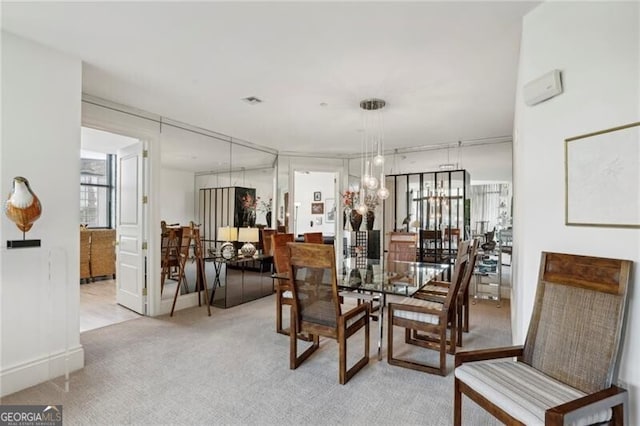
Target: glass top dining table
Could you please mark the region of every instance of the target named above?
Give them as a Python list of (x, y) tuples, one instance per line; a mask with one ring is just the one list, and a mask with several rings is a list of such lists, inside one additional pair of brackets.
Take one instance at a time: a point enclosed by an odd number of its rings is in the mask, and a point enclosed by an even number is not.
[[(341, 296), (368, 300), (372, 302), (379, 301), (378, 314), (378, 360), (382, 359), (383, 328), (384, 312), (388, 295), (409, 297), (426, 285), (430, 280), (441, 279), (442, 275), (450, 268), (449, 264), (391, 260), (371, 259), (355, 257), (337, 259), (337, 283)], [(288, 274), (274, 274), (273, 278), (288, 279)]]
[(449, 264), (389, 260), (381, 263), (379, 259), (347, 258), (340, 260), (337, 279), (338, 286), (344, 290), (360, 290), (388, 295), (411, 296), (431, 280), (438, 278), (449, 268)]

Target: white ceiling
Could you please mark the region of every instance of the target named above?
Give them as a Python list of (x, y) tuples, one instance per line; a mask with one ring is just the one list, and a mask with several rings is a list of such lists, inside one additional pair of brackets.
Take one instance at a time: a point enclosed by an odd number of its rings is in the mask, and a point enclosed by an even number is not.
[[(324, 2), (271, 2), (179, 3), (155, 2), (18, 3), (2, 2), (2, 28), (83, 59), (83, 92), (282, 151), (353, 153), (360, 151), (362, 119), (359, 100), (376, 96), (388, 101), (383, 113), (386, 149), (496, 138), (512, 135), (517, 71), (522, 16), (539, 3), (535, 2)], [(240, 100), (248, 96), (260, 97), (264, 102), (253, 106)]]

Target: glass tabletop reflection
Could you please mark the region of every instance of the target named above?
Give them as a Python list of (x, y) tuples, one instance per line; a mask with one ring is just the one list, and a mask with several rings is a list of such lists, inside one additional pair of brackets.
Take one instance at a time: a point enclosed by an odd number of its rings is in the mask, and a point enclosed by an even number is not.
[(387, 294), (410, 296), (420, 289), (429, 281), (440, 276), (449, 268), (449, 264), (401, 261), (388, 261), (386, 265), (381, 263), (379, 259), (347, 258), (341, 261), (341, 267), (338, 271), (338, 285), (344, 289), (361, 290)]

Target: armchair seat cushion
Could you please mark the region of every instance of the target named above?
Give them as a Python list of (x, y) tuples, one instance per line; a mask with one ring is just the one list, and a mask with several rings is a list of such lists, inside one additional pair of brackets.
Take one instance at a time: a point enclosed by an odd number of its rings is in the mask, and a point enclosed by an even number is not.
[[(418, 312), (406, 310), (402, 310), (401, 306), (395, 305), (394, 317), (407, 319), (409, 320), (432, 324), (436, 325), (440, 323), (440, 317), (434, 314), (422, 312)], [(441, 303), (418, 299), (410, 297), (407, 297), (397, 302), (400, 305), (407, 305), (421, 307), (431, 310), (441, 311), (444, 305)]]
[[(545, 425), (545, 410), (584, 396), (585, 393), (552, 378), (522, 362), (508, 361), (492, 362), (480, 361), (476, 362), (465, 363), (455, 369), (455, 377), (463, 382), (508, 414), (529, 426)], [(611, 419), (612, 413), (610, 409), (603, 409), (570, 424), (574, 426), (590, 425)]]

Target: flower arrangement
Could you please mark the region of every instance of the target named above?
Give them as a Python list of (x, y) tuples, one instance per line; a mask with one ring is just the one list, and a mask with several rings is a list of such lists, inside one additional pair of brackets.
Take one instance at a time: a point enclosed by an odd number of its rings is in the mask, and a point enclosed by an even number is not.
[(344, 210), (348, 210), (355, 209), (353, 208), (357, 207), (358, 197), (359, 194), (356, 191), (346, 190), (342, 195), (343, 202), (343, 206)]
[[(353, 190), (346, 190), (342, 195), (343, 202), (343, 206), (344, 210), (350, 210), (355, 209), (359, 206), (361, 202), (360, 197), (360, 192)], [(378, 196), (373, 192), (365, 191), (364, 199), (364, 203), (370, 211), (374, 211), (378, 205), (380, 200)]]
[(378, 205), (380, 200), (376, 193), (372, 193), (367, 191), (365, 195), (364, 203), (370, 211), (374, 211)]
[(257, 209), (262, 212), (267, 213), (272, 211), (272, 197), (271, 199), (270, 197), (268, 201), (260, 200), (260, 197), (257, 197), (258, 205)]

